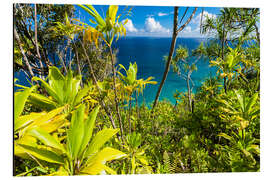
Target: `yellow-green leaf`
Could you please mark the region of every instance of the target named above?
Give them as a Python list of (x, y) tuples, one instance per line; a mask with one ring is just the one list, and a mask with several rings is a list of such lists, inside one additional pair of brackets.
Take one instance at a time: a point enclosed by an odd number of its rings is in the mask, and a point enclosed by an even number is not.
[(21, 146), (23, 148), (26, 153), (30, 154), (35, 157), (42, 160), (52, 163), (63, 164), (64, 162), (62, 157), (51, 151), (43, 149), (40, 149), (36, 147), (20, 144), (18, 145)]
[(86, 157), (92, 154), (97, 152), (109, 139), (119, 131), (119, 129), (104, 129), (100, 131), (96, 134), (96, 135), (92, 140), (89, 145), (85, 154), (85, 158)]

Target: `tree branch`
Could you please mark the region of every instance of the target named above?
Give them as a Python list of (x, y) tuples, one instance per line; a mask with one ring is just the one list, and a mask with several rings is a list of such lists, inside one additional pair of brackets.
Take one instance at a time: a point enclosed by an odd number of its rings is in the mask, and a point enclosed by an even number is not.
[(178, 33), (184, 29), (185, 27), (191, 20), (195, 14), (197, 10), (197, 6), (193, 11), (189, 18), (188, 19), (177, 31), (177, 33)]
[(14, 28), (14, 34), (16, 41), (17, 39), (18, 45), (19, 47), (24, 59), (26, 65), (29, 71), (31, 76), (34, 77), (34, 74), (32, 70), (32, 67), (31, 67), (27, 57), (25, 54), (24, 49), (22, 48), (20, 39), (15, 27)]

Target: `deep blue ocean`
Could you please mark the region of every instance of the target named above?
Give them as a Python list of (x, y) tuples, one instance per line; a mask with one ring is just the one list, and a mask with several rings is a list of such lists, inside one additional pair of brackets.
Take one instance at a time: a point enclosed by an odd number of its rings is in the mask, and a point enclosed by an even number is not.
[[(171, 41), (171, 38), (160, 37), (125, 37), (118, 40), (114, 45), (118, 50), (117, 59), (117, 63), (124, 65), (128, 70), (129, 62), (136, 62), (138, 66), (138, 79), (141, 78), (145, 79), (151, 76), (155, 78), (154, 80), (159, 83), (155, 85), (146, 85), (143, 95), (139, 97), (139, 103), (145, 102), (148, 105), (153, 102), (156, 94), (164, 72), (165, 66), (165, 62), (163, 59), (163, 55), (168, 55)], [(161, 93), (159, 100), (166, 99), (173, 103), (176, 103), (173, 95), (177, 90), (181, 92), (186, 92), (186, 81), (181, 78), (177, 75), (171, 69), (168, 75)], [(195, 85), (192, 92), (196, 92), (197, 87), (199, 87), (207, 77), (215, 75), (215, 69), (209, 67), (209, 62), (201, 60), (197, 64), (198, 70), (192, 73), (191, 77)], [(186, 47), (191, 51), (199, 46), (201, 42), (207, 41), (207, 39), (197, 38), (178, 38), (176, 43), (176, 47), (181, 44)], [(19, 79), (19, 84), (27, 85), (28, 83), (23, 72), (15, 72), (14, 77)]]
[[(143, 37), (125, 37), (117, 41), (116, 46), (119, 50), (117, 55), (118, 63), (123, 64), (127, 69), (130, 62), (136, 62), (138, 66), (138, 79), (141, 78), (145, 79), (150, 76), (154, 77), (158, 84), (154, 85), (147, 85), (144, 91), (143, 97), (139, 97), (139, 101), (141, 104), (144, 100), (146, 104), (148, 104), (153, 102), (163, 75), (165, 67), (165, 62), (163, 59), (163, 55), (168, 55), (170, 47), (171, 42), (171, 38)], [(171, 69), (169, 72), (161, 93), (159, 100), (166, 99), (175, 104), (175, 100), (173, 95), (177, 90), (181, 92), (185, 92), (187, 90), (186, 85), (186, 81), (181, 78), (177, 75)], [(195, 85), (192, 92), (196, 92), (196, 89), (202, 84), (205, 79), (210, 76), (214, 76), (216, 71), (214, 68), (210, 68), (208, 62), (200, 59), (197, 64), (198, 70), (192, 73), (191, 77)], [(178, 38), (176, 42), (176, 48), (179, 44), (188, 48), (191, 54), (191, 51), (199, 46), (201, 42), (206, 42), (208, 39), (196, 38)]]

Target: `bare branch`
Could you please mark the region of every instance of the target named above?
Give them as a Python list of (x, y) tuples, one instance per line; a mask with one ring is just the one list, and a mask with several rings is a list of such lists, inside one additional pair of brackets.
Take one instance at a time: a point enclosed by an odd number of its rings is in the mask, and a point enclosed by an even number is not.
[(32, 70), (32, 67), (31, 67), (27, 57), (25, 54), (24, 49), (22, 48), (20, 39), (15, 27), (14, 28), (14, 34), (16, 41), (17, 39), (18, 45), (23, 56), (23, 58), (27, 67), (29, 71), (31, 76), (34, 77), (34, 74)]
[(177, 31), (177, 33), (178, 33), (183, 30), (186, 26), (191, 20), (195, 14), (197, 10), (197, 6), (193, 11), (189, 18), (188, 19)]
[[(39, 60), (40, 68), (43, 70), (44, 69), (43, 66), (41, 59), (41, 54), (40, 56), (39, 50), (37, 36), (37, 11), (36, 4), (34, 4), (34, 11), (35, 15), (34, 13), (35, 28), (35, 43), (37, 54)], [(41, 73), (40, 78), (43, 79), (44, 79), (43, 73)]]

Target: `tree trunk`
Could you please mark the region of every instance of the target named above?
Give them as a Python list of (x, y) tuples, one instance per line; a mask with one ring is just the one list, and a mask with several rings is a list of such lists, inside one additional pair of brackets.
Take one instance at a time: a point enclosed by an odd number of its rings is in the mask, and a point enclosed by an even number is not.
[[(90, 70), (90, 73), (93, 79), (95, 85), (96, 85), (99, 92), (100, 95), (101, 93), (101, 91), (97, 83), (96, 76), (95, 78), (94, 72), (92, 66), (92, 65), (86, 51), (81, 41), (81, 44), (85, 54), (88, 61), (89, 66)], [(102, 100), (100, 100), (100, 103), (102, 107), (105, 111), (110, 120), (112, 125), (115, 130), (116, 128), (116, 126), (113, 118), (112, 117), (110, 108), (106, 106), (104, 101)], [(121, 133), (121, 138), (124, 143), (123, 138)]]
[[(152, 113), (158, 101), (162, 88), (163, 87), (168, 74), (170, 68), (170, 64), (172, 59), (175, 47), (176, 41), (177, 36), (180, 31), (182, 31), (191, 20), (195, 14), (197, 10), (197, 8), (195, 8), (190, 16), (182, 26), (178, 29), (178, 9), (180, 8), (176, 7), (174, 9), (174, 23), (172, 39), (171, 44), (170, 50), (167, 63), (166, 62), (166, 67), (164, 72), (162, 80), (157, 93), (155, 99), (152, 109)], [(181, 19), (181, 21), (184, 17), (186, 13), (185, 12)]]
[[(226, 16), (225, 18), (225, 22), (223, 24), (222, 41), (222, 59), (224, 62), (224, 49), (225, 35), (225, 30)], [(227, 92), (227, 80), (225, 76), (223, 79), (224, 83), (224, 88), (226, 94)]]
[(129, 100), (129, 114), (128, 118), (129, 126), (129, 132), (131, 135), (131, 109), (132, 111), (131, 106), (131, 96), (133, 95), (130, 95)]
[(192, 101), (191, 94), (191, 90), (189, 82), (190, 80), (190, 76), (188, 76), (186, 80), (187, 81), (188, 95), (188, 103), (189, 111), (192, 112)]
[(34, 77), (34, 74), (31, 66), (26, 55), (25, 54), (24, 49), (22, 48), (20, 39), (18, 34), (14, 26), (14, 35), (16, 40), (17, 40), (19, 48), (22, 54), (26, 65), (28, 69), (31, 76)]
[(77, 69), (80, 76), (83, 74), (81, 74), (80, 61), (78, 56), (78, 52), (76, 44), (73, 42), (75, 49), (76, 58), (77, 62)]
[(178, 7), (175, 7), (174, 10), (174, 23), (172, 39), (171, 43), (170, 50), (168, 58), (165, 69), (162, 80), (160, 84), (159, 88), (156, 95), (154, 103), (152, 109), (152, 113), (157, 103), (162, 89), (168, 74), (170, 67), (170, 65), (174, 51), (176, 42), (177, 34), (178, 18)]
[(38, 31), (37, 28), (37, 8), (35, 3), (34, 5), (34, 11), (35, 15), (34, 13), (35, 30), (35, 43), (37, 54), (39, 61), (41, 71), (40, 78), (44, 80), (44, 74), (43, 76), (44, 72), (43, 73), (44, 69), (42, 62), (41, 57), (39, 50), (38, 42), (37, 31)]
[(114, 60), (111, 46), (108, 46), (110, 51), (111, 61), (111, 65), (113, 73), (113, 86), (115, 98), (114, 97), (115, 103), (115, 104), (117, 115), (119, 122), (120, 129), (121, 135), (122, 138), (123, 134), (123, 127), (121, 118), (119, 109), (119, 105), (118, 102), (119, 104), (116, 88), (116, 74), (114, 64)]
[(137, 117), (138, 121), (140, 119), (140, 115), (138, 103), (138, 93), (136, 89), (135, 95), (136, 107)]

